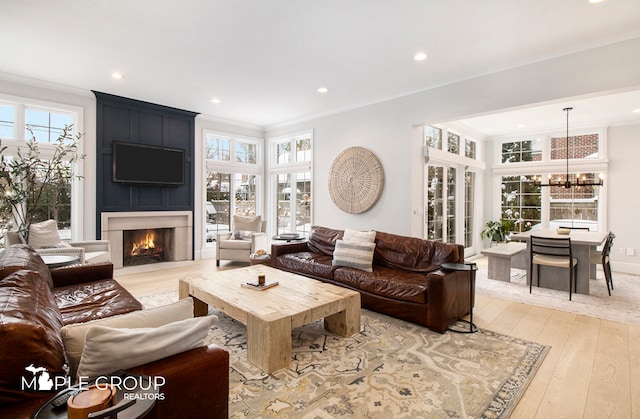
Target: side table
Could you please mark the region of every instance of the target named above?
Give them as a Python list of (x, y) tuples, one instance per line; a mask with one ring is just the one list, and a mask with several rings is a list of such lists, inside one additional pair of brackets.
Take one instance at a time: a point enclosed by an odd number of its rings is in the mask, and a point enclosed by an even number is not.
[(461, 271), (468, 272), (469, 284), (469, 295), (470, 317), (469, 321), (462, 319), (457, 320), (460, 322), (469, 324), (469, 331), (456, 329), (450, 327), (448, 330), (459, 333), (474, 333), (478, 331), (477, 326), (473, 322), (473, 294), (476, 272), (478, 269), (476, 263), (468, 263), (464, 264), (458, 263), (445, 263), (440, 266), (446, 270)]
[(280, 234), (272, 237), (272, 240), (276, 240), (289, 242), (296, 241), (304, 240), (307, 239), (303, 236), (298, 234), (286, 233), (282, 233)]

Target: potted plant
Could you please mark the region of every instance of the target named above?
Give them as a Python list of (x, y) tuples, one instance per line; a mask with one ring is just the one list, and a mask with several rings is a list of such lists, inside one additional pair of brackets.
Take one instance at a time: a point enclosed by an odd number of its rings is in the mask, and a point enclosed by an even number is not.
[(4, 220), (5, 225), (0, 227), (7, 229), (11, 223), (24, 241), (28, 243), (29, 227), (33, 222), (42, 221), (37, 219), (38, 208), (44, 206), (49, 208), (48, 214), (56, 214), (57, 199), (73, 178), (78, 176), (73, 173), (73, 163), (85, 157), (78, 154), (78, 150), (81, 134), (72, 135), (72, 126), (65, 126), (60, 135), (53, 143), (38, 143), (31, 132), (32, 139), (26, 141), (25, 147), (18, 147), (17, 151), (8, 156), (4, 154), (8, 147), (0, 145), (0, 184), (3, 192), (0, 196), (0, 219)]
[(504, 220), (492, 221), (494, 220), (486, 222), (486, 227), (481, 233), (481, 238), (489, 238), (491, 242), (495, 242), (499, 243), (508, 241), (510, 231), (509, 226), (509, 220)]

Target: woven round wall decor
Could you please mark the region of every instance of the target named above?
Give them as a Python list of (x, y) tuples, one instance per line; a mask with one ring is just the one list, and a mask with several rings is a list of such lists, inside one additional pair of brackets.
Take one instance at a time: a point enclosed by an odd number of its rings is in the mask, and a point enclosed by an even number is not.
[(373, 207), (381, 195), (384, 185), (384, 170), (378, 158), (370, 151), (361, 147), (352, 147), (345, 150), (338, 155), (331, 166), (329, 177), (329, 192), (332, 200), (337, 207), (350, 214), (358, 214), (366, 211)]

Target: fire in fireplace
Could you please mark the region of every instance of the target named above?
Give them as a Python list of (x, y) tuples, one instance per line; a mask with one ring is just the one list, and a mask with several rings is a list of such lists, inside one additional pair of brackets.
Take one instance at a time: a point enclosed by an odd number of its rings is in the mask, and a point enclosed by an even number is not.
[(158, 229), (127, 230), (123, 232), (123, 266), (129, 266), (153, 263), (169, 260), (169, 249), (171, 245), (171, 234), (173, 229), (167, 228), (162, 228)]

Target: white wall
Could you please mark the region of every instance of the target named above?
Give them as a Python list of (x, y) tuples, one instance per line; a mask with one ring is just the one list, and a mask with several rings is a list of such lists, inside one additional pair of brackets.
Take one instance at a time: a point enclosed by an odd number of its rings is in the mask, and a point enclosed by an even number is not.
[[(640, 194), (638, 190), (637, 181), (640, 176), (639, 160), (640, 152), (640, 125), (631, 125), (629, 126), (613, 127), (608, 129), (608, 150), (609, 160), (607, 205), (608, 205), (607, 225), (616, 236), (611, 254), (612, 270), (640, 274)], [(634, 248), (635, 256), (620, 255), (620, 249)]]

